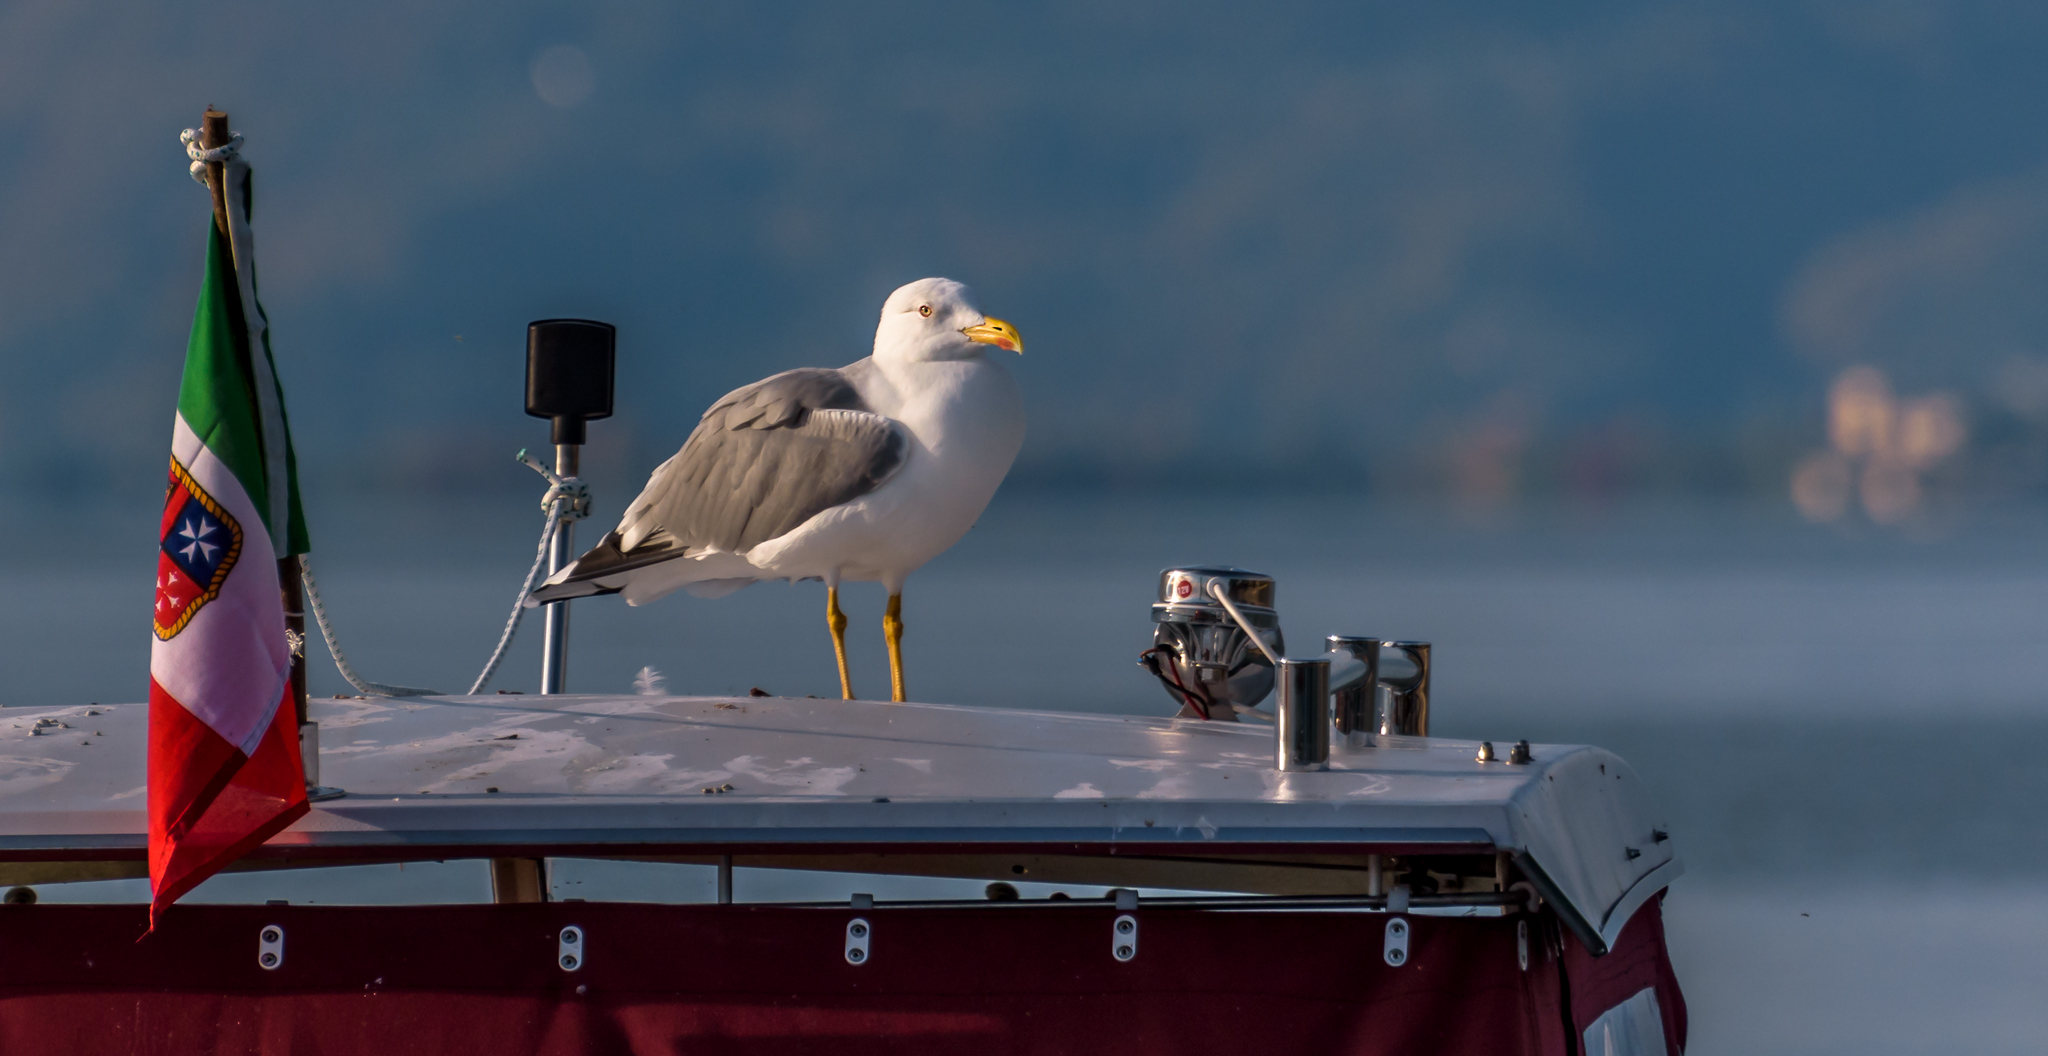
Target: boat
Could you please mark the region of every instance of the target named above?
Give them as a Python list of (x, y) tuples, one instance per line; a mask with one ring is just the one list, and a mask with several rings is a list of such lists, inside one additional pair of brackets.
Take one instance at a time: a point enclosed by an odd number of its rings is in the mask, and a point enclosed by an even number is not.
[[(566, 692), (568, 601), (547, 604), (541, 695), (480, 694), (516, 629), (520, 606), (468, 696), (365, 683), (345, 666), (301, 556), (278, 552), (308, 812), (228, 866), (234, 870), (307, 870), (376, 863), (488, 861), (491, 900), (459, 905), (169, 904), (152, 924), (147, 905), (41, 902), (48, 885), (149, 875), (145, 775), (150, 704), (7, 708), (0, 728), (0, 1035), (7, 1053), (945, 1053), (1539, 1054), (1673, 1056), (1685, 1048), (1685, 1007), (1664, 941), (1661, 897), (1682, 869), (1668, 826), (1627, 762), (1595, 746), (1468, 741), (1430, 736), (1430, 644), (1338, 634), (1303, 652), (1286, 648), (1273, 578), (1226, 565), (1175, 565), (1160, 572), (1144, 664), (1177, 712), (1134, 695), (1128, 715), (769, 696), (579, 695)], [(612, 328), (589, 320), (545, 320), (530, 327), (527, 414), (553, 419), (554, 467), (539, 553), (558, 571), (571, 553), (566, 525), (588, 507), (575, 465), (584, 422), (611, 413)], [(556, 899), (549, 869), (579, 859), (715, 869), (715, 896), (698, 902)], [(757, 868), (867, 877), (900, 891), (904, 877), (986, 881), (980, 898), (735, 899), (734, 874)], [(306, 699), (299, 581), (333, 656), (359, 696)], [(226, 114), (209, 110), (187, 147), (214, 194), (217, 247), (228, 229)], [(278, 710), (270, 746), (290, 766), (289, 716)]]
[[(475, 859), (491, 862), (492, 902), (457, 906), (174, 905), (150, 938), (144, 905), (0, 906), (0, 1031), (12, 1053), (101, 1052), (1153, 1052), (1678, 1054), (1685, 1044), (1685, 1006), (1665, 947), (1660, 900), (1682, 868), (1667, 826), (1629, 764), (1597, 746), (1503, 745), (1427, 736), (1426, 707), (1401, 714), (1399, 687), (1427, 690), (1391, 654), (1363, 695), (1335, 650), (1309, 659), (1265, 667), (1281, 709), (1303, 701), (1287, 684), (1309, 682), (1312, 729), (1260, 722), (781, 697), (507, 695), (313, 699), (319, 736), (308, 779), (342, 791), (237, 864), (243, 870)], [(6, 709), (0, 727), (0, 884), (24, 886), (147, 874), (141, 789), (146, 705)], [(753, 903), (732, 900), (735, 868), (989, 880), (991, 898)], [(718, 898), (694, 905), (548, 899), (547, 863), (571, 859), (690, 864), (717, 869)], [(1230, 622), (1265, 609), (1255, 573), (1169, 568), (1154, 613), (1161, 641), (1230, 627), (1195, 622), (1178, 586), (1194, 578), (1249, 585)], [(1222, 645), (1244, 675), (1253, 634), (1278, 642), (1277, 622), (1246, 623)], [(1103, 897), (1013, 897), (1016, 882), (1111, 888)], [(1344, 713), (1372, 700), (1372, 723)]]

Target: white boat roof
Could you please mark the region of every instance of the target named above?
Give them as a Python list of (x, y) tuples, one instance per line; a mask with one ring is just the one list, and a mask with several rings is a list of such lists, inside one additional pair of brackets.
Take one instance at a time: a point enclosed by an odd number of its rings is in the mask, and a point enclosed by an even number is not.
[[(801, 697), (496, 696), (312, 700), (309, 716), (320, 724), (322, 781), (349, 794), (323, 803), (261, 850), (263, 854), (355, 860), (496, 855), (886, 854), (995, 853), (1173, 859), (1195, 870), (1202, 861), (1304, 864), (1355, 880), (1359, 855), (1512, 853), (1552, 902), (1610, 941), (1636, 909), (1681, 871), (1662, 817), (1633, 771), (1613, 753), (1587, 746), (1535, 745), (1531, 764), (1476, 761), (1477, 742), (1411, 737), (1402, 746), (1333, 751), (1327, 772), (1277, 772), (1270, 725)], [(136, 858), (145, 851), (144, 778), (147, 705), (0, 709), (0, 861)]]

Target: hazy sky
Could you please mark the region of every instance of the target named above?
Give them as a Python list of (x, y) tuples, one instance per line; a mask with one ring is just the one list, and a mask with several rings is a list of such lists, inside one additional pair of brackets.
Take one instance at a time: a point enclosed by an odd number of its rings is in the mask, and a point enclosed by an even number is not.
[(90, 492), (156, 486), (199, 272), (207, 196), (187, 175), (176, 135), (214, 103), (248, 136), (262, 288), (310, 486), (529, 486), (506, 456), (546, 430), (519, 415), (523, 326), (532, 317), (590, 315), (620, 326), (620, 417), (594, 429), (594, 460), (636, 480), (678, 444), (712, 397), (771, 371), (865, 355), (880, 300), (897, 284), (934, 273), (962, 279), (1023, 332), (1032, 427), (1019, 478), (1196, 484), (1211, 474), (1299, 476), (1331, 467), (1385, 484), (1443, 479), (1518, 488), (1535, 460), (1647, 480), (1668, 463), (1709, 482), (1745, 472), (1770, 482), (1803, 447), (1822, 444), (1827, 381), (1855, 362), (1880, 365), (1904, 393), (1951, 390), (1980, 437), (2048, 412), (2048, 9), (2038, 5), (1797, 0), (1700, 4), (1229, 5), (1092, 2), (1061, 4), (697, 4), (15, 5), (0, 13), (0, 371), (0, 438), (15, 482)]

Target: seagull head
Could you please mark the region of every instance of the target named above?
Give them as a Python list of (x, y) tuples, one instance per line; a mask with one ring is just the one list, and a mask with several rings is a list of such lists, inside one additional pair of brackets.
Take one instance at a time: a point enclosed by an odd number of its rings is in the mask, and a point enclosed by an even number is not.
[(878, 359), (906, 362), (973, 359), (982, 356), (989, 346), (1022, 354), (1022, 338), (1010, 323), (986, 315), (975, 305), (972, 291), (962, 283), (944, 278), (925, 278), (898, 288), (884, 303), (876, 334), (874, 353)]

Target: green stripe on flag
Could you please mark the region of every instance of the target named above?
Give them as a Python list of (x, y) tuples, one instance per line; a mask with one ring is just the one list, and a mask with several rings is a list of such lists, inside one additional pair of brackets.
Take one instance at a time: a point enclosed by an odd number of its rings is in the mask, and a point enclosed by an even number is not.
[[(279, 537), (279, 526), (272, 524), (271, 485), (265, 472), (264, 438), (255, 390), (256, 383), (231, 249), (225, 236), (210, 221), (206, 269), (189, 341), (177, 411), (203, 443), (235, 475), (263, 519), (273, 541)], [(305, 553), (310, 550), (297, 484), (295, 458), (287, 427), (281, 440), (285, 447), (285, 480), (280, 483), (288, 490), (287, 554)], [(266, 328), (263, 351), (273, 379), (276, 374)], [(282, 418), (283, 399), (280, 384), (275, 395)]]
[(254, 402), (253, 380), (244, 349), (246, 342), (230, 249), (224, 236), (209, 222), (208, 252), (203, 283), (190, 337), (178, 403), (178, 412), (209, 450), (233, 472), (268, 526), (268, 491), (265, 478), (261, 431)]

